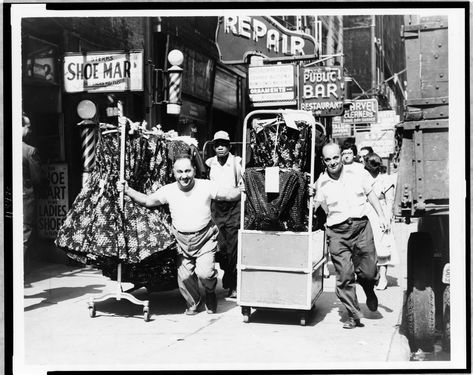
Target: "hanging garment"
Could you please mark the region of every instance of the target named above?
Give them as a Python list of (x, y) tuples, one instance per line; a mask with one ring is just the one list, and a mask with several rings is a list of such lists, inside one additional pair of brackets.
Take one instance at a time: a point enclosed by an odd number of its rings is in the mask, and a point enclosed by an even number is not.
[[(90, 261), (103, 257), (110, 257), (124, 263), (137, 263), (157, 252), (169, 248), (175, 241), (171, 233), (171, 221), (167, 206), (150, 209), (133, 202), (128, 196), (124, 200), (124, 209), (122, 213), (119, 206), (119, 194), (116, 187), (119, 177), (119, 135), (115, 133), (101, 136), (98, 143), (96, 166), (88, 181), (75, 200), (56, 238), (56, 245), (61, 248), (85, 254)], [(139, 134), (127, 137), (126, 144), (125, 167), (125, 178), (131, 187), (147, 194), (170, 182), (171, 170), (171, 163), (167, 156), (169, 141), (156, 138), (149, 140)]]
[(262, 126), (255, 123), (250, 129), (250, 144), (252, 151), (253, 160), (251, 165), (263, 167), (270, 166), (278, 166), (282, 168), (290, 168), (299, 171), (307, 171), (310, 167), (310, 159), (311, 129), (305, 121), (296, 121), (297, 130), (287, 126), (284, 122), (278, 120), (272, 123)]
[(245, 208), (245, 229), (264, 230), (279, 230), (302, 231), (307, 230), (307, 214), (308, 210), (307, 201), (307, 180), (302, 172), (291, 170), (280, 170), (279, 175), (279, 193), (265, 193), (265, 172), (263, 168), (249, 168), (245, 170), (245, 176), (244, 181), (246, 193)]

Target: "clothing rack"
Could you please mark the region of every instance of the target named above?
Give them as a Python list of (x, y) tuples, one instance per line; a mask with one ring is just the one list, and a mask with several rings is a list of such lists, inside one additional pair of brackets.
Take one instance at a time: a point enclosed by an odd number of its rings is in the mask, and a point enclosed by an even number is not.
[[(95, 303), (104, 301), (110, 299), (115, 299), (118, 301), (124, 299), (135, 304), (143, 306), (143, 313), (144, 321), (149, 321), (150, 314), (149, 313), (149, 300), (140, 300), (133, 296), (130, 292), (135, 290), (138, 288), (134, 287), (124, 292), (123, 289), (121, 280), (122, 274), (122, 263), (120, 262), (117, 267), (117, 275), (116, 292), (108, 293), (98, 297), (91, 297), (88, 304), (89, 313), (90, 317), (95, 317)], [(120, 138), (120, 166), (119, 177), (120, 181), (123, 181), (125, 176), (125, 157), (127, 120), (123, 115), (122, 117), (123, 111), (120, 101), (118, 105), (119, 110)], [(120, 191), (119, 204), (121, 211), (124, 212), (124, 191)]]

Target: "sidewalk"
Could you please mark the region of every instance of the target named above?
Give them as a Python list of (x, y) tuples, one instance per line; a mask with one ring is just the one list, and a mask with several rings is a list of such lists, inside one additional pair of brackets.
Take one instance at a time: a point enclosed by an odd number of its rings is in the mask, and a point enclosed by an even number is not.
[[(410, 352), (407, 340), (399, 331), (405, 286), (405, 255), (401, 254), (401, 264), (389, 270), (390, 287), (383, 291), (377, 291), (380, 309), (373, 313), (366, 308), (364, 292), (359, 288), (358, 293), (366, 327), (346, 330), (341, 327), (346, 314), (334, 291), (335, 279), (332, 266), (330, 278), (324, 280), (324, 292), (317, 301), (314, 313), (305, 327), (299, 326), (297, 314), (293, 311), (255, 310), (249, 324), (243, 323), (240, 309), (234, 300), (227, 299), (219, 279), (217, 294), (219, 304), (217, 314), (209, 315), (204, 312), (190, 317), (183, 314), (185, 304), (178, 290), (155, 293), (148, 296), (144, 287), (132, 293), (139, 299), (149, 299), (151, 318), (148, 323), (143, 320), (142, 307), (126, 301), (109, 300), (96, 304), (96, 318), (89, 318), (87, 303), (90, 297), (115, 291), (116, 283), (103, 276), (100, 270), (55, 264), (39, 264), (36, 270), (27, 275), (24, 289), (25, 361), (26, 365), (43, 365), (50, 369), (63, 366), (77, 370), (85, 368), (111, 368), (188, 369), (311, 369), (357, 368), (390, 368), (389, 362), (409, 361)], [(133, 285), (124, 283), (125, 290)], [(408, 367), (401, 362), (396, 367)], [(347, 351), (347, 342), (352, 343)]]

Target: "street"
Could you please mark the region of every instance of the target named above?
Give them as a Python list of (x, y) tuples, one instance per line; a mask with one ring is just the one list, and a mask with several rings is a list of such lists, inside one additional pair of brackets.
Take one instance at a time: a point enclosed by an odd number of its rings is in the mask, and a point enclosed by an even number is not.
[[(115, 291), (117, 283), (101, 275), (100, 270), (55, 264), (39, 264), (36, 270), (27, 275), (25, 282), (25, 365), (43, 365), (49, 368), (109, 368), (198, 369), (258, 369), (349, 368), (356, 362), (356, 368), (381, 368), (395, 361), (409, 361), (410, 353), (406, 337), (399, 333), (402, 316), (402, 308), (405, 285), (405, 250), (400, 253), (401, 263), (388, 272), (390, 285), (386, 290), (378, 291), (379, 307), (377, 312), (371, 312), (366, 308), (364, 292), (359, 287), (358, 294), (365, 327), (348, 330), (342, 328), (346, 313), (334, 292), (335, 280), (333, 266), (329, 263), (330, 277), (324, 280), (324, 291), (316, 303), (315, 310), (306, 326), (300, 326), (296, 312), (289, 310), (253, 310), (250, 323), (243, 324), (241, 310), (235, 300), (227, 299), (219, 279), (217, 294), (219, 304), (217, 314), (209, 315), (204, 310), (195, 316), (184, 316), (185, 304), (177, 289), (165, 292), (153, 293), (148, 297), (144, 287), (132, 293), (139, 299), (149, 299), (151, 316), (149, 323), (143, 320), (142, 308), (127, 301), (108, 300), (96, 304), (96, 318), (89, 318), (87, 303), (90, 297)], [(397, 223), (399, 245), (408, 239), (405, 224)], [(343, 348), (346, 342), (356, 343), (350, 351)], [(124, 291), (133, 284), (123, 283)]]

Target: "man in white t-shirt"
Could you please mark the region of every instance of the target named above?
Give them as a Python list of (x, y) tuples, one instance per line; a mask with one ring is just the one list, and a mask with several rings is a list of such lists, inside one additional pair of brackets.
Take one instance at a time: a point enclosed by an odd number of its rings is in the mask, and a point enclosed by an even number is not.
[[(228, 201), (220, 200), (212, 200), (212, 216), (219, 229), (219, 236), (218, 240), (220, 255), (220, 265), (224, 273), (222, 280), (223, 288), (228, 289), (228, 297), (232, 298), (236, 298), (237, 274), (237, 260), (238, 232), (240, 225), (240, 199)], [(220, 188), (236, 188), (241, 177), (241, 157), (234, 155), (230, 152), (230, 138), (228, 133), (224, 131), (217, 131), (214, 136), (213, 141), (213, 147), (216, 155), (204, 161), (209, 169), (209, 180), (216, 182)]]
[(343, 165), (339, 144), (329, 143), (322, 148), (322, 159), (328, 170), (320, 175), (315, 185), (315, 210), (323, 203), (327, 209), (327, 235), (331, 257), (337, 275), (336, 288), (336, 294), (348, 311), (348, 319), (342, 327), (349, 329), (363, 326), (360, 320), (362, 315), (358, 302), (356, 292), (356, 281), (362, 286), (367, 297), (366, 304), (369, 310), (377, 311), (378, 302), (374, 289), (378, 279), (376, 254), (371, 226), (366, 215), (366, 205), (368, 200), (375, 210), (379, 217), (380, 226), (383, 230), (387, 230), (387, 223), (377, 197), (372, 189), (374, 181), (370, 174), (358, 164)]
[(211, 200), (237, 200), (240, 196), (240, 190), (236, 188), (225, 188), (219, 187), (214, 182), (195, 178), (195, 169), (189, 155), (182, 155), (177, 157), (174, 163), (173, 171), (176, 182), (163, 186), (155, 192), (147, 195), (133, 189), (124, 181), (118, 183), (119, 192), (122, 188), (125, 194), (138, 203), (147, 207), (153, 207), (168, 203), (174, 228), (173, 233), (177, 241), (179, 257), (178, 262), (178, 283), (180, 291), (187, 304), (186, 315), (196, 315), (201, 301), (198, 280), (200, 280), (205, 289), (205, 305), (208, 313), (216, 312), (217, 303), (215, 291), (217, 280), (217, 271), (215, 267), (215, 252), (217, 243), (218, 229), (211, 219)]

